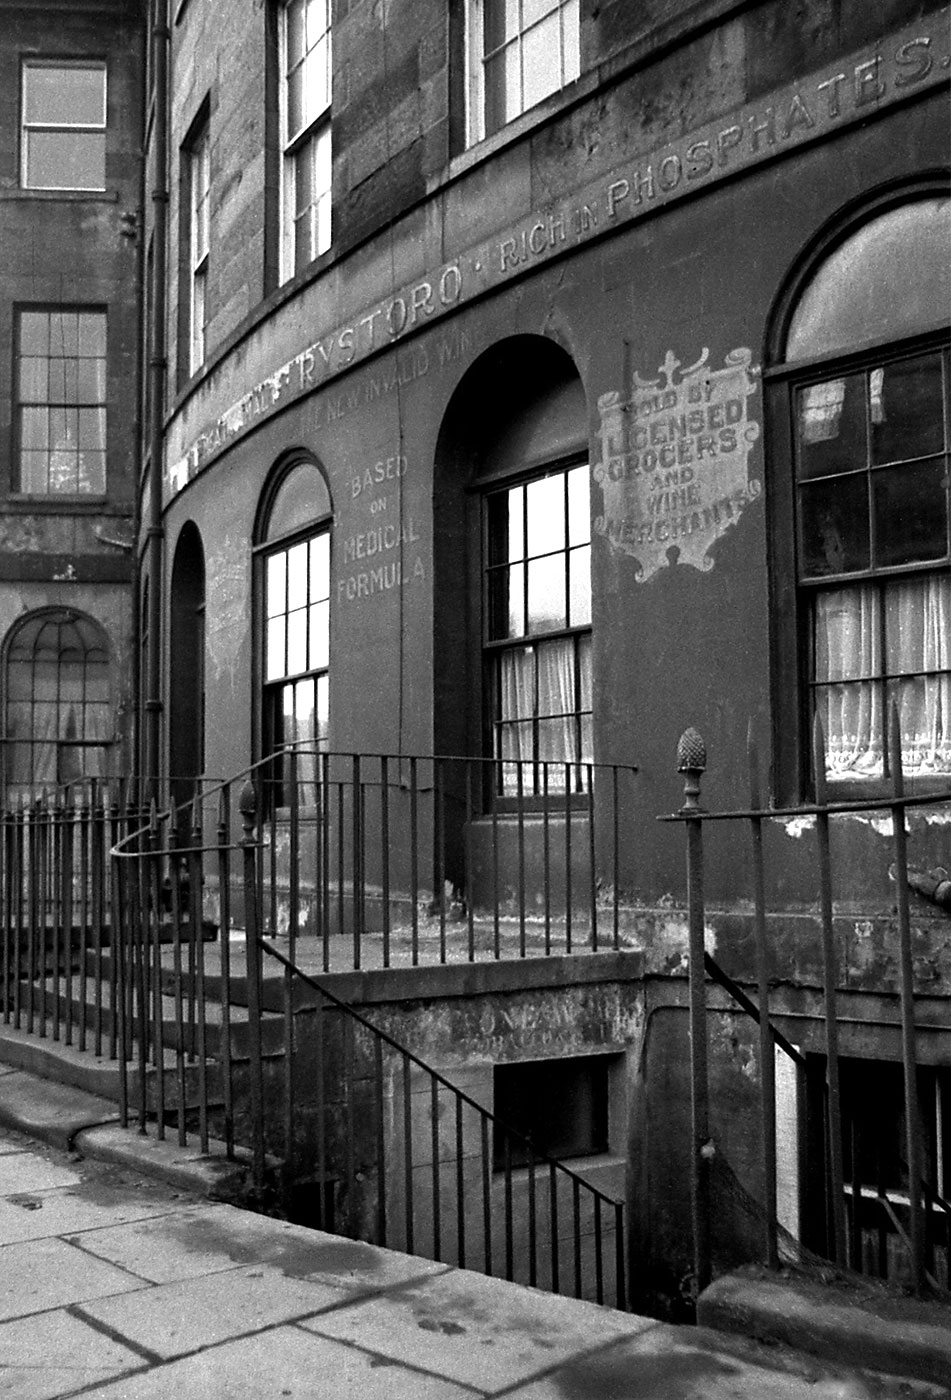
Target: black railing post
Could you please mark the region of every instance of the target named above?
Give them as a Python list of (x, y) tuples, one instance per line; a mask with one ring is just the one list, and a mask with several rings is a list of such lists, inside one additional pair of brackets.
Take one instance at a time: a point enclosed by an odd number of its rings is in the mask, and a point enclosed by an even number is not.
[(775, 1069), (774, 1051), (769, 1011), (769, 979), (762, 821), (759, 811), (761, 804), (759, 756), (751, 724), (748, 733), (748, 756), (750, 779), (750, 805), (754, 814), (750, 819), (751, 853), (754, 890), (754, 934), (758, 984), (762, 1151), (763, 1155), (766, 1257), (768, 1268), (778, 1268), (777, 1225)]
[(694, 1269), (697, 1295), (708, 1286), (711, 1275), (710, 1200), (710, 1164), (712, 1145), (709, 1134), (708, 1091), (708, 1070), (704, 952), (704, 893), (700, 778), (706, 767), (706, 752), (703, 739), (696, 729), (688, 728), (681, 737), (677, 748), (678, 771), (684, 775), (684, 803), (680, 812), (686, 817), (691, 1077), (692, 1164), (692, 1217), (694, 1241)]
[(846, 1265), (847, 1261), (838, 1038), (837, 1003), (838, 963), (834, 932), (829, 815), (823, 809), (827, 800), (825, 742), (820, 718), (817, 712), (813, 730), (813, 753), (815, 794), (817, 809), (816, 822), (823, 965), (826, 1047), (827, 1121), (833, 1257), (838, 1265)]
[[(909, 1231), (912, 1259), (912, 1280), (916, 1291), (921, 1291), (925, 1281), (925, 1234), (922, 1210), (922, 1162), (921, 1123), (918, 1111), (914, 976), (907, 878), (906, 829), (900, 724), (897, 707), (893, 700), (889, 712), (889, 738), (892, 784), (892, 820), (898, 914), (902, 1042), (909, 1200)], [(853, 1211), (857, 1211), (857, 1202), (853, 1196)]]
[(245, 913), (250, 1091), (252, 1147), (252, 1177), (254, 1186), (259, 1190), (263, 1187), (265, 1170), (265, 1140), (263, 1116), (263, 1074), (261, 1036), (262, 955), (259, 941), (258, 918), (256, 809), (257, 795), (254, 784), (249, 780), (242, 790), (239, 801), (242, 829), (243, 874)]

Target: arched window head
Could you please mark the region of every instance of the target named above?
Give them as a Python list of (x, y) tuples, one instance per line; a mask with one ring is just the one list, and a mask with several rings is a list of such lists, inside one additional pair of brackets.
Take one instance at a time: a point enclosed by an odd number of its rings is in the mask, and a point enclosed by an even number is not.
[[(285, 806), (291, 801), (291, 782), (298, 782), (298, 798), (306, 805), (316, 800), (317, 755), (327, 749), (329, 718), (331, 498), (325, 479), (316, 464), (301, 460), (279, 477), (265, 501), (258, 548), (262, 621), (260, 644), (262, 687), (261, 724), (264, 753), (283, 754), (271, 773), (273, 806)], [(297, 751), (294, 760), (287, 756), (290, 745)]]
[(30, 794), (107, 775), (107, 758), (113, 735), (109, 641), (97, 623), (69, 609), (54, 609), (31, 615), (16, 625), (9, 638), (5, 658), (5, 793)]
[[(772, 555), (786, 615), (777, 618), (779, 702), (788, 709), (779, 733), (796, 731), (796, 695), (800, 714), (821, 719), (826, 743), (826, 779), (843, 791), (866, 792), (890, 774), (889, 713), (898, 708), (903, 773), (911, 780), (946, 780), (951, 771), (951, 535), (949, 406), (951, 399), (947, 318), (951, 280), (951, 199), (922, 197), (872, 217), (837, 246), (815, 269), (792, 310), (786, 341), (787, 365), (780, 368), (771, 392), (786, 399), (777, 412), (788, 423), (791, 460), (771, 493), (778, 518), (783, 498), (793, 506), (794, 520), (776, 518)], [(795, 575), (794, 619), (784, 578)], [(809, 751), (809, 735), (799, 733), (800, 755)]]
[(317, 521), (322, 521), (331, 514), (330, 495), (323, 475), (315, 464), (305, 461), (299, 463), (282, 477), (267, 510), (264, 539), (274, 541), (310, 527)]
[(923, 198), (894, 208), (863, 225), (822, 262), (798, 300), (787, 334), (785, 360), (796, 361), (852, 350), (863, 345), (896, 341), (917, 333), (946, 326), (951, 306), (951, 198)]

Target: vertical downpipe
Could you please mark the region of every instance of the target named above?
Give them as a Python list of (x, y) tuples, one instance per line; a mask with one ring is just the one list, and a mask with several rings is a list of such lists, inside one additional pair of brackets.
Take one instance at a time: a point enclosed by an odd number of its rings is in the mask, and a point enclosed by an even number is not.
[(168, 0), (152, 0), (152, 51), (154, 82), (153, 142), (154, 154), (151, 200), (153, 220), (153, 267), (151, 341), (149, 361), (151, 417), (149, 428), (149, 504), (147, 536), (149, 624), (147, 666), (146, 728), (146, 777), (156, 794), (160, 767), (161, 674), (162, 582), (164, 531), (162, 503), (163, 467), (163, 427), (167, 354), (166, 317), (168, 190), (167, 111), (168, 99)]
[(689, 978), (692, 1144), (692, 1208), (694, 1243), (694, 1271), (698, 1296), (709, 1285), (711, 1272), (710, 1209), (710, 1161), (712, 1146), (709, 1136), (706, 1000), (704, 961), (704, 893), (700, 778), (706, 767), (706, 750), (701, 736), (696, 729), (689, 728), (682, 735), (677, 748), (678, 771), (684, 775), (684, 802), (680, 813), (686, 817), (689, 942)]

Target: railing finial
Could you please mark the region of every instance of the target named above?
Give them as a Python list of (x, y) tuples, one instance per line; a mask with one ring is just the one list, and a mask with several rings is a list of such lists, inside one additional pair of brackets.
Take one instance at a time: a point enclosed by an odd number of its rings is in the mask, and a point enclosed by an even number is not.
[(705, 742), (697, 729), (690, 727), (682, 734), (677, 747), (678, 772), (684, 774), (684, 803), (681, 811), (699, 810), (700, 778), (706, 768), (707, 758)]
[(249, 842), (253, 839), (256, 822), (257, 800), (257, 791), (254, 783), (249, 779), (242, 788), (239, 799), (239, 811), (241, 816), (244, 839)]

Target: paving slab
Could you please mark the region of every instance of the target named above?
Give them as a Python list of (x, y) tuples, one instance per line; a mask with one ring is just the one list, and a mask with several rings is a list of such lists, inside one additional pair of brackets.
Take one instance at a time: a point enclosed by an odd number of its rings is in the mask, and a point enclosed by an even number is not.
[(129, 1199), (113, 1201), (89, 1200), (79, 1187), (9, 1195), (0, 1201), (0, 1240), (6, 1243), (60, 1236), (81, 1240), (86, 1232), (99, 1232), (105, 1227), (127, 1225), (132, 1222), (168, 1213), (169, 1205)]
[(110, 1332), (163, 1359), (177, 1357), (339, 1305), (345, 1298), (344, 1292), (325, 1283), (290, 1277), (266, 1265), (249, 1265), (222, 1272), (151, 1287), (139, 1293), (129, 1293), (82, 1304), (78, 1314), (108, 1328)]
[(372, 1352), (317, 1338), (296, 1327), (282, 1327), (261, 1335), (244, 1338), (98, 1388), (95, 1393), (102, 1400), (167, 1400), (170, 1395), (187, 1400), (303, 1400), (470, 1400), (484, 1391), (427, 1374), (419, 1369), (394, 1368)]
[(61, 1309), (32, 1317), (0, 1323), (0, 1395), (22, 1400), (50, 1400), (81, 1387), (100, 1384), (143, 1365), (142, 1359), (132, 1350)]
[(394, 1361), (417, 1365), (452, 1380), (472, 1382), (475, 1364), (478, 1384), (490, 1391), (509, 1386), (574, 1354), (587, 1352), (593, 1345), (652, 1329), (659, 1325), (649, 1320), (455, 1269), (380, 1298), (371, 1299), (302, 1323), (307, 1330), (369, 1348)]
[(4, 1154), (0, 1159), (0, 1197), (14, 1193), (41, 1192), (51, 1187), (79, 1185), (80, 1175), (71, 1167), (39, 1157), (28, 1150)]
[(73, 1303), (143, 1288), (145, 1283), (124, 1271), (97, 1259), (60, 1239), (52, 1238), (0, 1246), (0, 1319), (20, 1317)]

